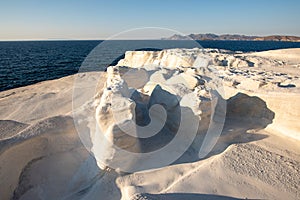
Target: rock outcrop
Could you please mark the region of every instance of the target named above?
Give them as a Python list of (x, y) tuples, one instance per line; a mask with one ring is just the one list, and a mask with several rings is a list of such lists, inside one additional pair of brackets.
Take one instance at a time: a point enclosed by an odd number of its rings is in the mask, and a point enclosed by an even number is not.
[[(130, 159), (121, 152), (126, 151), (137, 153), (146, 153), (154, 151), (168, 144), (185, 125), (183, 120), (190, 121), (195, 123), (189, 127), (185, 127), (185, 134), (188, 139), (191, 135), (208, 131), (209, 126), (214, 127), (219, 123), (218, 127), (222, 127), (222, 123), (224, 123), (226, 104), (221, 105), (218, 99), (222, 99), (222, 89), (217, 77), (215, 79), (210, 77), (216, 76), (214, 71), (208, 67), (212, 61), (207, 55), (197, 56), (201, 54), (201, 49), (173, 49), (157, 52), (127, 52), (124, 59), (120, 60), (117, 65), (108, 67), (106, 84), (101, 97), (97, 99), (96, 119), (100, 129), (97, 134), (103, 134), (107, 140), (103, 139), (103, 143), (93, 147), (92, 151), (96, 156), (100, 167), (114, 166), (115, 161), (122, 162), (122, 167), (126, 161), (130, 165)], [(93, 143), (97, 145), (100, 136), (96, 136)], [(217, 107), (224, 108), (217, 112), (214, 111)], [(214, 119), (210, 125), (211, 118)]]
[[(0, 93), (0, 131), (0, 199), (100, 199), (174, 199), (225, 198), (282, 199), (299, 199), (299, 130), (300, 109), (299, 98), (299, 49), (291, 49), (254, 53), (243, 53), (212, 49), (170, 49), (157, 52), (127, 52), (124, 58), (115, 66), (110, 66), (106, 72), (97, 73), (93, 72), (80, 73), (78, 77), (81, 84), (73, 85), (74, 75), (64, 78), (6, 91)], [(223, 112), (224, 102), (227, 107), (227, 113)], [(72, 89), (78, 90), (72, 97)], [(223, 131), (220, 135), (214, 134), (219, 130)]]

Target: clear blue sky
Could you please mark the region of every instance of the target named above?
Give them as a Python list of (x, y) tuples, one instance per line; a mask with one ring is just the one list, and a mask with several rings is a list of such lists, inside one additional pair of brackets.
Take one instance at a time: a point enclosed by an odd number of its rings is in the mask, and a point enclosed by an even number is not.
[[(250, 35), (268, 35), (277, 34), (296, 35), (300, 36), (300, 0), (294, 0), (209, 0), (113, 0), (109, 1), (83, 0), (0, 0), (0, 23), (1, 27), (0, 36), (0, 40), (37, 39), (104, 39), (125, 30), (141, 27), (160, 27), (173, 29), (186, 34), (193, 33), (214, 33), (218, 34), (229, 33), (234, 33)], [(144, 37), (160, 37), (161, 35), (150, 34)]]

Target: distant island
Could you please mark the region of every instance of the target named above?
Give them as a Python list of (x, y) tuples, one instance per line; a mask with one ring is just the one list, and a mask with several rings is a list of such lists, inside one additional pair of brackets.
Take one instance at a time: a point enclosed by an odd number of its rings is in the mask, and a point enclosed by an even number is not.
[(281, 35), (261, 36), (250, 36), (235, 34), (228, 34), (218, 35), (210, 33), (206, 33), (208, 34), (194, 34), (184, 35), (174, 34), (173, 36), (166, 38), (162, 38), (162, 40), (186, 40), (190, 39), (197, 40), (227, 40), (246, 41), (283, 41), (296, 42), (300, 42), (300, 37), (296, 36), (285, 36)]

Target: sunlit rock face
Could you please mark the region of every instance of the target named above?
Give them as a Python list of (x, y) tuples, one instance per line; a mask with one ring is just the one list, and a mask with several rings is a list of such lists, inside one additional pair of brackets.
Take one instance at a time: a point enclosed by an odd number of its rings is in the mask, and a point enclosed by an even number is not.
[[(135, 151), (135, 152), (139, 149), (138, 144), (138, 139), (131, 136), (125, 133), (121, 128), (129, 124), (128, 122), (132, 121), (135, 116), (135, 102), (129, 98), (129, 91), (128, 87), (126, 83), (121, 77), (117, 68), (111, 68), (113, 67), (107, 69), (107, 78), (106, 85), (104, 89), (98, 107), (97, 105), (96, 114), (97, 124), (99, 128), (97, 132), (93, 141), (93, 151), (98, 159), (98, 164), (101, 168), (105, 168), (116, 157), (117, 149), (114, 147), (118, 147), (130, 151)], [(103, 138), (102, 133), (104, 136)]]
[(201, 52), (201, 50), (196, 48), (194, 49), (171, 49), (159, 51), (127, 51), (125, 54), (125, 58), (119, 61), (117, 65), (120, 66), (127, 66), (133, 68), (139, 68), (143, 67), (143, 68), (151, 66), (163, 66), (170, 69), (174, 69), (177, 67), (188, 67), (192, 66), (193, 63), (197, 54)]

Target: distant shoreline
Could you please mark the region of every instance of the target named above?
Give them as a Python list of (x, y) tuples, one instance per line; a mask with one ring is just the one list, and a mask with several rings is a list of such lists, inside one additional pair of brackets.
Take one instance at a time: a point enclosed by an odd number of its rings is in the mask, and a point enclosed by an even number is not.
[(268, 41), (287, 42), (300, 42), (300, 38), (299, 36), (279, 35), (259, 36), (251, 36), (235, 34), (224, 34), (220, 35), (209, 33), (205, 33), (207, 34), (194, 34), (184, 35), (174, 34), (173, 36), (166, 38), (162, 38), (162, 40), (192, 40), (190, 39), (196, 40), (200, 40), (204, 41), (208, 40), (217, 41)]

